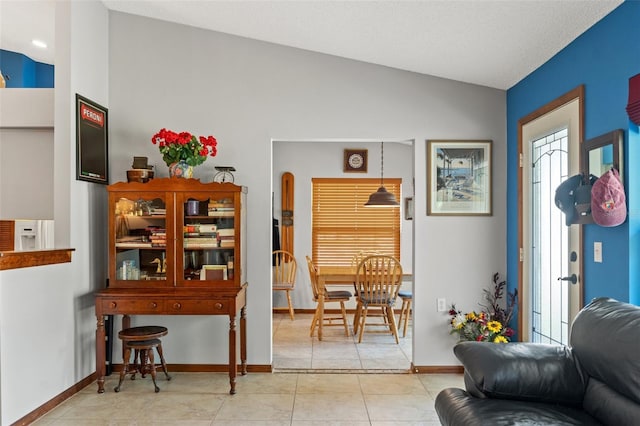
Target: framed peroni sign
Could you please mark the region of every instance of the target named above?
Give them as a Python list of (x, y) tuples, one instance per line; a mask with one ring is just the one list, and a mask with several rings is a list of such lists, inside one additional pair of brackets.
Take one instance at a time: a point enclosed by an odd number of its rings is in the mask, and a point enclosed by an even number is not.
[(492, 140), (427, 140), (427, 215), (492, 215)]
[(108, 110), (96, 103), (76, 93), (76, 142), (77, 174), (76, 179), (81, 180), (104, 184), (108, 184)]

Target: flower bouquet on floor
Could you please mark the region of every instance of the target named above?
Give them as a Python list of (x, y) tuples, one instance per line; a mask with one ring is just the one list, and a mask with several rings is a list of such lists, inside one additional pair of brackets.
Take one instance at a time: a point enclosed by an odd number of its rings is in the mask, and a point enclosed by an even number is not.
[(498, 272), (493, 277), (493, 291), (483, 289), (485, 297), (486, 304), (479, 304), (484, 309), (479, 312), (473, 311), (464, 313), (456, 308), (455, 304), (452, 305), (449, 314), (451, 316), (450, 323), (451, 329), (450, 334), (459, 334), (459, 341), (482, 341), (498, 343), (508, 343), (515, 332), (509, 327), (517, 302), (517, 289), (512, 293), (507, 293), (507, 300), (506, 307), (503, 307), (500, 302), (504, 295), (505, 281), (501, 281)]

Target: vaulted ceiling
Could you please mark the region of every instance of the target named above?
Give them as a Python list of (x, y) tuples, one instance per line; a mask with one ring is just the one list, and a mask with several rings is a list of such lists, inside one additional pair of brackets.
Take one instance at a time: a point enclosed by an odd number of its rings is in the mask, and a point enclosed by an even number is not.
[[(518, 0), (505, 1), (483, 0), (374, 1), (229, 1), (101, 0), (111, 10), (159, 19), (298, 48), (386, 66), (501, 89), (508, 89), (545, 62), (620, 4), (623, 0)], [(40, 62), (54, 63), (54, 0), (1, 0), (0, 5), (0, 48), (20, 52)], [(30, 45), (33, 37), (49, 42), (49, 49), (40, 50)]]

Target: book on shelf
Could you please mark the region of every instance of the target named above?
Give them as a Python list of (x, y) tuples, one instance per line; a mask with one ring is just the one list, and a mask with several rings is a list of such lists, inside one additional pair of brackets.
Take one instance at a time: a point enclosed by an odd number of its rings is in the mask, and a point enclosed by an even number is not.
[(229, 211), (215, 211), (209, 210), (208, 212), (208, 216), (211, 217), (234, 217), (235, 213), (233, 210)]
[(220, 245), (216, 242), (206, 242), (204, 243), (193, 243), (185, 244), (184, 247), (186, 249), (193, 249), (212, 248), (216, 248)]
[(234, 247), (235, 245), (235, 240), (231, 239), (227, 240), (221, 240), (220, 243), (220, 247)]
[(188, 243), (196, 243), (213, 242), (217, 242), (218, 240), (217, 238), (213, 237), (188, 237), (183, 240), (185, 244)]
[(233, 209), (235, 206), (233, 202), (224, 202), (214, 200), (210, 201), (209, 200), (208, 207), (211, 208), (229, 208)]
[(235, 229), (233, 228), (222, 228), (224, 229), (219, 229), (217, 232), (218, 237), (233, 236), (235, 236)]
[(200, 280), (227, 280), (227, 265), (203, 265), (200, 274)]
[(116, 242), (115, 246), (117, 247), (115, 248), (140, 248), (153, 247), (152, 243), (150, 242), (136, 241), (125, 241), (121, 242)]
[(217, 230), (217, 225), (215, 224), (199, 224), (199, 232), (202, 233), (215, 233)]

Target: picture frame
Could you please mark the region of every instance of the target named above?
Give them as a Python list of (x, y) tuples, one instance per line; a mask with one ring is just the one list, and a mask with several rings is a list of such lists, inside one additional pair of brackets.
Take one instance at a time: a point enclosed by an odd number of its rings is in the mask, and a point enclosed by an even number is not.
[(76, 179), (80, 180), (102, 184), (109, 184), (108, 149), (108, 109), (76, 93)]
[(206, 264), (202, 265), (200, 275), (200, 280), (228, 280), (228, 269), (227, 265), (218, 265)]
[(368, 149), (345, 149), (344, 152), (343, 171), (347, 173), (352, 172), (366, 173), (368, 166)]
[(427, 140), (427, 215), (438, 216), (492, 216), (492, 140)]

